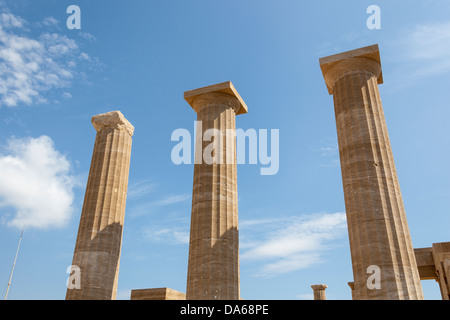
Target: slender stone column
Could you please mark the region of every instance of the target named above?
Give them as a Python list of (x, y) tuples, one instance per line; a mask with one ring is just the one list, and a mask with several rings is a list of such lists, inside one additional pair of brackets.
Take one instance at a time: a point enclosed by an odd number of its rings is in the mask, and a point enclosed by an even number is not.
[(382, 83), (382, 72), (378, 47), (375, 45), (319, 59), (321, 67), (329, 93), (333, 94), (345, 201), (354, 279), (354, 299), (423, 299), (423, 295), (395, 166), (381, 102), (378, 84)]
[(327, 287), (327, 285), (323, 284), (320, 284), (316, 285), (312, 285), (311, 287), (313, 290), (314, 296), (314, 300), (326, 300), (326, 297), (325, 290)]
[(75, 283), (69, 285), (66, 296), (66, 300), (114, 300), (116, 296), (125, 209), (129, 171), (132, 139), (134, 128), (118, 110), (92, 117), (92, 123), (97, 132), (83, 206), (74, 254), (72, 271), (75, 275), (79, 272), (79, 280), (75, 277), (73, 281), (80, 281), (79, 286)]
[(185, 92), (184, 96), (187, 101), (197, 113), (197, 132), (192, 204), (189, 254), (186, 300), (238, 300), (240, 296), (239, 267), (238, 210), (235, 121), (235, 115), (247, 112), (247, 107), (235, 89), (231, 82), (227, 82)]

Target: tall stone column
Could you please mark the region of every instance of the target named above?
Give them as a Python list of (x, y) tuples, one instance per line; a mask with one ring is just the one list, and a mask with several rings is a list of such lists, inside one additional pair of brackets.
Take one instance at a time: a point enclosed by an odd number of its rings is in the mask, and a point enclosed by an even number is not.
[(395, 166), (378, 87), (383, 80), (378, 46), (374, 45), (319, 59), (329, 94), (333, 94), (347, 219), (354, 279), (354, 299), (423, 299), (423, 295)]
[(312, 285), (311, 288), (313, 289), (314, 299), (315, 300), (326, 300), (326, 297), (325, 290), (327, 287), (328, 286), (324, 284), (321, 284), (317, 285)]
[(66, 300), (114, 300), (116, 296), (124, 219), (130, 161), (132, 138), (134, 128), (118, 110), (92, 117), (92, 123), (97, 132), (79, 227), (72, 265), (73, 274), (79, 273), (79, 280), (75, 276), (74, 281), (80, 281), (79, 285), (70, 283), (66, 295)]
[(239, 265), (238, 210), (235, 122), (235, 118), (237, 114), (247, 113), (247, 107), (230, 81), (186, 92), (184, 96), (186, 100), (197, 113), (197, 133), (194, 172), (189, 253), (186, 300), (238, 300), (240, 296)]

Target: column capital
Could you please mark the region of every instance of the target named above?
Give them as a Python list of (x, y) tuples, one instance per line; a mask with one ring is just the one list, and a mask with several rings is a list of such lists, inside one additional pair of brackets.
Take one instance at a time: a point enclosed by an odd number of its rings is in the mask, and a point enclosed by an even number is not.
[(378, 84), (383, 84), (383, 79), (379, 49), (378, 44), (373, 45), (353, 50), (325, 57), (319, 59), (320, 65), (327, 87), (329, 94), (332, 95), (335, 81), (346, 73), (351, 72), (365, 70), (377, 76)]
[(198, 112), (198, 108), (194, 103), (197, 98), (202, 95), (212, 93), (224, 93), (232, 96), (237, 99), (239, 103), (239, 108), (235, 115), (244, 114), (248, 112), (247, 106), (231, 82), (232, 81), (224, 82), (208, 86), (192, 90), (184, 92), (184, 98), (195, 111)]
[(97, 132), (99, 132), (104, 129), (109, 128), (117, 129), (118, 130), (122, 130), (133, 136), (134, 131), (134, 127), (123, 115), (120, 111), (112, 111), (106, 113), (97, 115), (92, 117), (91, 121), (93, 125)]
[(315, 285), (311, 285), (311, 288), (315, 291), (320, 290), (324, 290), (329, 287), (326, 286), (328, 285), (323, 284), (319, 284)]

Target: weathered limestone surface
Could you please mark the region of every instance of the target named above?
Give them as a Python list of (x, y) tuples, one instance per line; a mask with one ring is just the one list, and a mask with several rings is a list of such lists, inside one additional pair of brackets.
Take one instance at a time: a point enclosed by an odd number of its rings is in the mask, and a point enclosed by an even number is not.
[(416, 259), (421, 280), (430, 280), (434, 279), (438, 282), (443, 300), (450, 300), (450, 242), (443, 242), (439, 243), (433, 243), (431, 247), (414, 249)]
[(72, 264), (80, 268), (81, 289), (67, 289), (66, 300), (110, 300), (116, 297), (124, 218), (129, 172), (132, 138), (134, 128), (119, 111), (114, 111), (92, 117), (92, 123), (97, 132), (83, 206)]
[[(225, 82), (207, 87), (185, 92), (185, 99), (197, 113), (198, 127), (197, 132), (196, 157), (194, 173), (192, 207), (187, 285), (186, 299), (191, 300), (239, 300), (240, 296), (239, 267), (238, 207), (236, 153), (236, 139), (225, 139), (225, 134), (227, 129), (235, 132), (235, 114), (246, 113), (247, 109), (231, 82)], [(213, 154), (222, 156), (223, 162), (215, 161), (209, 164), (201, 157), (212, 141), (203, 141), (204, 132), (210, 129), (219, 129), (224, 137), (221, 142), (211, 139), (215, 144)], [(233, 161), (225, 161), (231, 156)]]
[(311, 288), (313, 289), (314, 299), (315, 300), (326, 300), (326, 297), (325, 290), (327, 287), (327, 285), (323, 284), (320, 284), (316, 285), (312, 285)]
[(354, 282), (348, 282), (348, 286), (349, 286), (351, 290), (352, 300), (355, 300), (354, 293)]
[[(375, 45), (319, 59), (321, 67), (329, 93), (333, 94), (347, 219), (354, 278), (354, 286), (353, 295), (355, 299), (423, 299), (423, 295), (395, 166), (379, 92), (378, 84), (383, 82), (378, 46)], [(381, 289), (369, 289), (367, 285), (368, 274), (366, 269), (372, 265), (379, 266), (381, 273)]]
[(186, 300), (186, 295), (178, 291), (168, 288), (154, 288), (150, 289), (137, 289), (131, 291), (131, 300)]
[(424, 248), (414, 249), (417, 264), (420, 278), (422, 280), (429, 280), (433, 279), (437, 280), (436, 274), (436, 270), (433, 256), (432, 247), (428, 248)]
[(432, 248), (434, 263), (436, 270), (436, 274), (437, 280), (440, 286), (441, 294), (443, 300), (450, 300), (450, 242), (445, 242), (441, 243), (433, 243)]

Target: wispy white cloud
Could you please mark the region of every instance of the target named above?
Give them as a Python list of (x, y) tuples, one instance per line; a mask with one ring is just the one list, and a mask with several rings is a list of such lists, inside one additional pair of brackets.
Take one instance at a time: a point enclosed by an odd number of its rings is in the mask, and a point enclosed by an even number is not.
[(93, 42), (97, 40), (97, 38), (93, 35), (87, 32), (80, 31), (78, 34), (80, 37), (85, 39), (91, 42)]
[(43, 25), (47, 27), (59, 27), (59, 21), (53, 17), (49, 16), (50, 17), (46, 17), (42, 22), (42, 26)]
[[(130, 204), (128, 211), (131, 217), (138, 217), (151, 214), (158, 211), (163, 207), (174, 205), (185, 202), (190, 198), (190, 194), (181, 194), (167, 195), (163, 197), (158, 200), (151, 201), (137, 202), (138, 198), (145, 194), (152, 192), (156, 189), (156, 184), (148, 183), (147, 184), (143, 182), (142, 185), (137, 185), (132, 187), (131, 194), (131, 198), (136, 200)], [(130, 196), (130, 193), (127, 194)]]
[[(144, 239), (154, 242), (163, 242), (173, 244), (187, 244), (189, 241), (189, 223), (185, 216), (180, 216), (177, 212), (177, 205), (185, 203), (191, 197), (190, 194), (172, 194), (166, 195), (157, 200), (142, 202), (138, 202), (139, 198), (147, 194), (156, 192), (158, 184), (150, 182), (150, 180), (143, 180), (132, 185), (132, 197), (136, 203), (132, 203), (128, 212), (132, 218), (143, 216), (147, 216), (164, 211), (166, 213), (148, 226), (144, 227), (142, 233)], [(169, 214), (168, 209), (172, 210), (174, 208), (176, 209)]]
[(415, 25), (415, 27), (404, 40), (408, 54), (407, 58), (414, 60), (419, 59), (429, 60), (440, 59), (450, 60), (449, 53), (450, 55), (450, 21), (448, 22), (432, 23)]
[[(98, 59), (91, 59), (88, 54), (81, 51), (76, 41), (62, 34), (45, 32), (37, 37), (32, 37), (26, 27), (27, 23), (24, 19), (11, 13), (1, 13), (0, 18), (0, 106), (14, 107), (21, 104), (30, 105), (36, 103), (43, 103), (48, 102), (45, 93), (52, 89), (69, 87), (79, 72), (76, 67), (80, 68), (76, 61), (99, 64)], [(45, 26), (57, 26), (58, 21), (52, 17), (47, 17), (41, 24)]]
[(330, 145), (324, 146), (320, 148), (321, 154), (321, 156), (337, 156), (338, 154), (338, 146), (337, 144), (334, 144)]
[(172, 226), (165, 228), (157, 227), (145, 228), (143, 233), (145, 238), (155, 242), (159, 242), (164, 241), (165, 243), (182, 244), (189, 244), (189, 229), (178, 226)]
[(71, 94), (68, 92), (64, 92), (63, 91), (62, 96), (64, 99), (68, 99), (72, 98), (72, 94)]
[(314, 154), (320, 155), (321, 160), (318, 164), (322, 167), (326, 167), (335, 168), (340, 166), (339, 151), (339, 147), (337, 142), (335, 138), (322, 139), (324, 140), (316, 141), (310, 148), (311, 152), (316, 153)]
[[(257, 221), (244, 222), (240, 224), (241, 235), (245, 235), (244, 249), (241, 255), (242, 261), (247, 261), (256, 260), (265, 261), (255, 276), (268, 277), (273, 276), (277, 274), (286, 273), (312, 266), (322, 261), (322, 258), (325, 251), (333, 245), (330, 243), (345, 234), (346, 226), (346, 220), (345, 213), (335, 213), (333, 214), (318, 214), (299, 217), (288, 217), (278, 219), (276, 224), (270, 219), (260, 223)], [(273, 231), (274, 226), (279, 227)]]
[(339, 152), (339, 148), (337, 142), (333, 143), (330, 143), (322, 146), (320, 149), (321, 157), (326, 160), (319, 165), (322, 167), (326, 167), (335, 168), (340, 166)]
[(418, 24), (406, 30), (399, 34), (398, 38), (393, 44), (397, 49), (393, 59), (397, 61), (397, 74), (403, 81), (397, 81), (405, 86), (416, 83), (418, 79), (424, 77), (450, 73), (450, 21), (436, 22)]
[(150, 181), (150, 180), (146, 179), (144, 180), (143, 180), (131, 183), (128, 187), (127, 196), (128, 199), (135, 199), (149, 194), (155, 191), (157, 186), (157, 184)]
[(77, 179), (70, 174), (70, 163), (68, 159), (55, 149), (53, 142), (48, 136), (42, 136), (38, 138), (11, 139), (6, 147), (4, 152), (0, 153), (0, 212), (2, 212), (2, 222), (8, 225), (20, 228), (25, 227), (41, 228), (62, 227), (66, 225), (72, 213), (73, 189), (77, 184)]
[(81, 52), (79, 56), (79, 59), (82, 60), (90, 60), (90, 56), (86, 53), (85, 52)]
[(192, 196), (189, 194), (180, 194), (178, 195), (170, 195), (163, 198), (155, 202), (156, 205), (159, 206), (163, 206), (170, 205), (178, 203), (184, 202), (190, 198)]
[(20, 17), (14, 15), (10, 13), (6, 12), (7, 13), (1, 13), (0, 16), (0, 26), (2, 26), (2, 28), (23, 28), (26, 23), (26, 21)]

